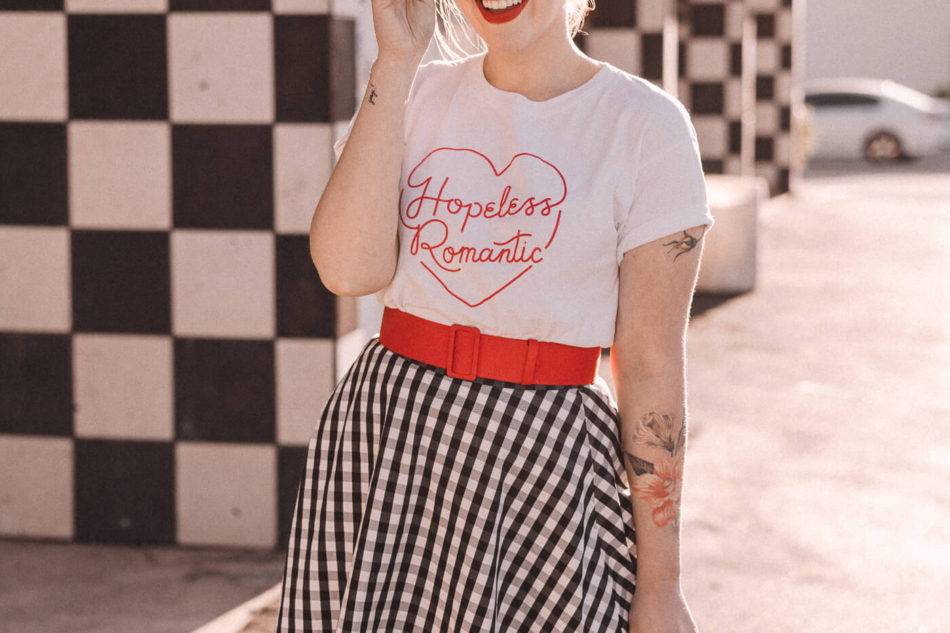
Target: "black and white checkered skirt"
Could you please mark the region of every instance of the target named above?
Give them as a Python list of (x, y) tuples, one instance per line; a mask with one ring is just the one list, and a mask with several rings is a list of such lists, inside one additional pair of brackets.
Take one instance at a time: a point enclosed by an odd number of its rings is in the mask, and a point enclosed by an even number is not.
[(373, 338), (367, 343), (326, 404), (309, 446), (306, 468), (299, 490), (292, 527), (277, 626), (277, 632), (425, 631), (480, 632), (627, 632), (636, 570), (634, 526), (621, 450), (617, 406), (602, 377), (587, 386), (527, 386), (481, 378), (471, 381), (448, 376), (444, 370), (396, 354)]

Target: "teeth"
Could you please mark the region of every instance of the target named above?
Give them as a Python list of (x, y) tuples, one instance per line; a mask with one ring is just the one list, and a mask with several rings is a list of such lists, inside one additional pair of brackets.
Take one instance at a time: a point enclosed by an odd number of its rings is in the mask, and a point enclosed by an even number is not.
[(500, 10), (512, 7), (519, 4), (524, 0), (483, 0), (483, 4), (486, 8), (494, 10)]

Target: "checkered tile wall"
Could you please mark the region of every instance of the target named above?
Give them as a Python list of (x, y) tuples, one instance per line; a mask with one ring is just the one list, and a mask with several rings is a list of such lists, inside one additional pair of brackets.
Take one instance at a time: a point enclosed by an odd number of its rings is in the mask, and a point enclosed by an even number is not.
[[(374, 52), (369, 0), (0, 0), (0, 388), (0, 535), (136, 543), (281, 547), (286, 541), (294, 496), (316, 416), (360, 340), (354, 301), (336, 298), (322, 286), (309, 258), (309, 218), (332, 168), (332, 145), (353, 113)], [(788, 184), (788, 119), (791, 30), (788, 0), (599, 0), (578, 41), (590, 55), (647, 78), (679, 96), (692, 111), (707, 172), (766, 174), (777, 194)]]
[(335, 381), (337, 339), (354, 327), (353, 309), (324, 289), (310, 260), (308, 235), (312, 211), (332, 167), (334, 135), (355, 111), (355, 20), (330, 14), (325, 0), (0, 0), (0, 379), (0, 534), (98, 541), (270, 547), (283, 545), (310, 432)]
[(792, 147), (792, 53), (793, 25), (791, 0), (600, 0), (584, 29), (588, 35), (582, 39), (586, 53), (650, 80), (678, 97), (689, 108), (697, 133), (706, 173), (755, 174), (767, 178), (772, 196), (789, 191), (796, 148)]

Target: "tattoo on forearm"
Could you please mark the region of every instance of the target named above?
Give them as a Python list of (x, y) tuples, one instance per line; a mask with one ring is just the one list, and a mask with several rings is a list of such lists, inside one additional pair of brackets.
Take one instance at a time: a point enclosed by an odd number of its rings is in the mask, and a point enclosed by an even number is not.
[(368, 98), (370, 103), (374, 105), (376, 104), (375, 97), (376, 97), (378, 93), (377, 93), (374, 85), (370, 84), (371, 91)]
[(662, 245), (671, 247), (668, 252), (678, 251), (672, 260), (674, 261), (680, 256), (693, 250), (699, 243), (702, 239), (706, 231), (706, 224), (702, 228), (702, 233), (698, 238), (689, 233), (687, 230), (683, 230), (683, 237)]
[(652, 519), (659, 528), (671, 523), (674, 529), (679, 528), (681, 491), (682, 486), (686, 429), (685, 421), (674, 433), (674, 419), (671, 414), (651, 412), (641, 418), (634, 432), (634, 443), (642, 447), (658, 449), (668, 453), (670, 457), (664, 457), (652, 463), (626, 450), (624, 453), (637, 478), (631, 485), (634, 496), (648, 502), (653, 508)]

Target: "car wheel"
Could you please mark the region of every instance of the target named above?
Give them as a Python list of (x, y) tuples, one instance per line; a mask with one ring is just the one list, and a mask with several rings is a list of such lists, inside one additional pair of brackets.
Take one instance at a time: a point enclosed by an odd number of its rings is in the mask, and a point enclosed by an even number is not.
[(893, 161), (898, 159), (904, 154), (899, 140), (894, 135), (887, 132), (878, 132), (869, 139), (865, 146), (865, 157), (869, 162), (878, 163)]

